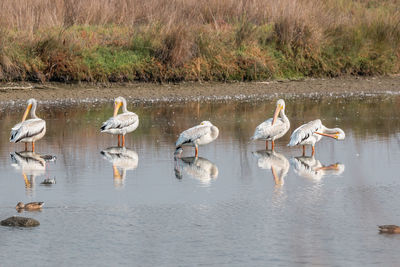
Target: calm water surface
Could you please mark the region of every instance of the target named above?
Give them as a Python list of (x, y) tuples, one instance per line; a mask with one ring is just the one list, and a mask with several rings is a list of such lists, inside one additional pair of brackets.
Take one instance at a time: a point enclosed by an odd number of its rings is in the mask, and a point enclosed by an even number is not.
[[(318, 118), (328, 127), (340, 126), (346, 133), (346, 139), (341, 142), (325, 139), (317, 144), (315, 157), (301, 157), (301, 148), (286, 148), (290, 134), (278, 140), (275, 154), (265, 150), (265, 143), (248, 141), (255, 127), (265, 119), (272, 116), (276, 100), (252, 102), (130, 104), (129, 108), (140, 116), (140, 127), (127, 137), (127, 150), (115, 148), (116, 138), (99, 132), (99, 127), (112, 113), (112, 103), (60, 107), (39, 105), (37, 114), (47, 121), (47, 134), (36, 146), (37, 154), (15, 153), (24, 149), (22, 144), (13, 145), (8, 142), (10, 128), (22, 118), (23, 107), (2, 108), (0, 124), (0, 219), (18, 214), (14, 208), (17, 202), (45, 201), (45, 208), (40, 212), (25, 212), (20, 215), (38, 219), (42, 225), (33, 229), (0, 228), (0, 266), (46, 265), (51, 266), (89, 265), (108, 266), (123, 264), (149, 266), (223, 265), (240, 266), (335, 265), (339, 266), (376, 265), (395, 266), (400, 263), (400, 255), (396, 249), (400, 242), (400, 236), (379, 235), (377, 229), (377, 224), (400, 224), (400, 96), (364, 98), (322, 98), (285, 101), (287, 114), (291, 122), (291, 132), (302, 123)], [(193, 159), (194, 149), (186, 148), (182, 159), (175, 161), (173, 157), (175, 139), (181, 131), (203, 120), (210, 120), (220, 128), (220, 136), (215, 142), (199, 148), (199, 159)], [(56, 178), (56, 185), (41, 185), (44, 178)], [(45, 162), (38, 155), (55, 155), (56, 161)]]

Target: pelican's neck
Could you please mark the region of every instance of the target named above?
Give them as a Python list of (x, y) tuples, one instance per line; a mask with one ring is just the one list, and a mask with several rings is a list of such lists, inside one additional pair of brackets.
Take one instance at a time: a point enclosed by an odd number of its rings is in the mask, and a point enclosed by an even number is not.
[(128, 112), (127, 107), (127, 103), (125, 99), (123, 99), (122, 104), (122, 111), (123, 113), (127, 113)]
[(343, 131), (339, 128), (328, 128), (323, 125), (322, 126), (322, 132), (328, 134), (335, 134), (341, 131)]
[(280, 114), (279, 114), (281, 118), (284, 122), (289, 122), (289, 120), (285, 113), (285, 109), (281, 109)]
[(36, 119), (38, 118), (36, 114), (37, 103), (35, 100), (32, 104), (32, 108), (31, 109), (30, 114), (32, 118)]

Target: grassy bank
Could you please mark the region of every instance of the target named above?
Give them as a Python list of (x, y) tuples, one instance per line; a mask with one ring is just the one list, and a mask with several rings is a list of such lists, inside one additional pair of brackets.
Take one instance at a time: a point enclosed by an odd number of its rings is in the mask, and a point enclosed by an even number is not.
[(266, 0), (210, 0), (206, 1), (186, 0), (152, 0), (148, 1), (130, 0), (90, 0), (86, 1), (68, 0), (5, 0), (0, 3), (0, 80), (5, 81), (27, 80), (32, 81), (78, 81), (101, 82), (130, 81), (179, 81), (188, 80), (241, 81), (283, 78), (318, 77), (324, 76), (392, 74), (400, 72), (400, 1), (295, 0), (270, 1)]

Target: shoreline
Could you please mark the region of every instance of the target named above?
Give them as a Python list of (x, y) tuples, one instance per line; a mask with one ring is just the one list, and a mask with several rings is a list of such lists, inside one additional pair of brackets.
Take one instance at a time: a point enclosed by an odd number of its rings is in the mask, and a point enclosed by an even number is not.
[(53, 83), (40, 84), (24, 83), (7, 83), (0, 84), (0, 103), (8, 105), (24, 104), (26, 100), (33, 97), (40, 101), (57, 104), (59, 103), (68, 104), (83, 102), (89, 103), (106, 102), (118, 96), (126, 97), (131, 102), (139, 103), (144, 102), (179, 102), (202, 101), (256, 100), (271, 99), (279, 97), (291, 98), (308, 97), (322, 97), (326, 96), (339, 97), (357, 96), (361, 97), (381, 95), (400, 95), (400, 76), (385, 76), (383, 77), (359, 77), (307, 79), (299, 81), (271, 81), (259, 82), (211, 83), (188, 82), (176, 84), (137, 83), (119, 84), (109, 84), (105, 86), (99, 86), (88, 84), (70, 84), (72, 85)]

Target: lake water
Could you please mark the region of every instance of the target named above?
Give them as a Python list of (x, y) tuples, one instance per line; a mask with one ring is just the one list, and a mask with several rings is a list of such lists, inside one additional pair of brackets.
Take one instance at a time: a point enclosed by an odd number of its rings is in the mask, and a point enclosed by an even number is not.
[[(165, 266), (209, 265), (218, 266), (264, 266), (319, 265), (353, 266), (362, 265), (398, 266), (400, 258), (396, 248), (400, 242), (400, 236), (380, 235), (377, 229), (378, 224), (400, 224), (400, 96), (380, 96), (363, 98), (356, 97), (292, 99), (286, 100), (286, 112), (291, 122), (290, 132), (276, 142), (275, 154), (265, 150), (265, 142), (248, 142), (255, 127), (273, 113), (276, 100), (202, 103), (194, 102), (178, 103), (129, 104), (127, 108), (140, 115), (140, 125), (134, 133), (126, 136), (126, 150), (116, 149), (116, 137), (99, 133), (99, 127), (112, 113), (112, 101), (105, 103), (56, 106), (40, 103), (36, 114), (47, 121), (47, 135), (35, 145), (37, 154), (56, 156), (56, 161), (43, 161), (35, 155), (14, 152), (23, 150), (23, 145), (8, 143), (10, 128), (21, 119), (25, 107), (13, 106), (2, 108), (0, 126), (0, 220), (17, 214), (40, 220), (40, 227), (29, 229), (0, 227), (0, 266), (60, 266), (83, 265), (110, 266), (118, 265)], [(300, 125), (319, 117), (327, 127), (341, 127), (346, 133), (346, 139), (342, 141), (324, 139), (317, 143), (315, 157), (301, 157), (301, 148), (290, 148), (286, 146), (292, 131)], [(193, 148), (185, 148), (183, 158), (175, 161), (173, 157), (174, 143), (181, 131), (197, 124), (203, 120), (210, 120), (221, 130), (217, 141), (199, 148), (199, 159), (193, 158)], [(14, 206), (19, 202), (45, 201), (43, 211), (17, 213)], [(44, 178), (56, 178), (56, 185), (41, 185)], [(307, 156), (312, 152), (307, 147)]]

